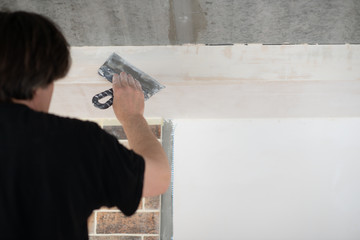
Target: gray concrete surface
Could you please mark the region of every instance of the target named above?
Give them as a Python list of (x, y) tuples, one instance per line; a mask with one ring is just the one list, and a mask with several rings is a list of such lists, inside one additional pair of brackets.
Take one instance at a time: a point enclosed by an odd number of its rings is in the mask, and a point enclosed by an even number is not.
[(0, 10), (24, 10), (37, 12), (48, 16), (60, 25), (71, 45), (76, 46), (133, 45), (160, 45), (193, 43), (210, 44), (252, 43), (279, 44), (287, 43), (294, 44), (308, 43), (313, 44), (327, 44), (360, 43), (360, 0), (354, 0), (196, 0), (110, 0), (106, 1), (84, 0), (74, 0), (70, 1), (60, 0), (0, 0)]
[(360, 0), (267, 0), (245, 0), (239, 1), (233, 0), (217, 1), (201, 0), (201, 7), (206, 15), (208, 27), (199, 34), (198, 42), (215, 43), (265, 43), (270, 44), (293, 43), (297, 44), (302, 43), (360, 43)]

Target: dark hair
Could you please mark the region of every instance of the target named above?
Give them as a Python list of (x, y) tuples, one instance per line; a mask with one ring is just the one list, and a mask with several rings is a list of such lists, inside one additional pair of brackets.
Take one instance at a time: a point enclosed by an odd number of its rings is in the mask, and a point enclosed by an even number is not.
[(0, 102), (11, 102), (13, 98), (16, 99), (28, 100), (33, 98), (34, 91), (38, 88), (44, 88), (56, 80), (65, 77), (70, 67), (71, 63), (69, 45), (56, 24), (47, 18), (38, 14), (19, 11), (17, 12), (0, 12)]

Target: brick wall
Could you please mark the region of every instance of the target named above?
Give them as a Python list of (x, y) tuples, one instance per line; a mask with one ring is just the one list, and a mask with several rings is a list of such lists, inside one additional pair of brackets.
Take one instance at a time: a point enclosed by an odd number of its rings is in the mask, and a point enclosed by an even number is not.
[[(160, 240), (161, 197), (157, 196), (153, 197), (142, 198), (137, 211), (133, 216), (128, 217), (123, 214), (116, 208), (101, 208), (94, 211), (88, 220), (88, 228), (90, 240)], [(99, 119), (94, 122), (96, 122), (105, 130), (116, 137), (120, 143), (129, 148), (125, 132), (116, 119)], [(150, 119), (148, 122), (153, 133), (159, 140), (161, 143), (162, 135), (162, 121), (159, 119)]]

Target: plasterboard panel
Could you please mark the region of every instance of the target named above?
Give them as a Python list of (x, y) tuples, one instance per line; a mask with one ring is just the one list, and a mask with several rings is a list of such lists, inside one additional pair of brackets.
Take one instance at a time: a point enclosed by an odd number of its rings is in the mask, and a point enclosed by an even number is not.
[(204, 239), (214, 240), (223, 239), (242, 239), (261, 240), (268, 239), (289, 240), (335, 240), (339, 239), (354, 240), (360, 238), (359, 216), (360, 208), (360, 177), (358, 173), (360, 169), (360, 119), (318, 119), (311, 118), (307, 119), (265, 119), (231, 120), (175, 120), (174, 146), (174, 238), (183, 240)]

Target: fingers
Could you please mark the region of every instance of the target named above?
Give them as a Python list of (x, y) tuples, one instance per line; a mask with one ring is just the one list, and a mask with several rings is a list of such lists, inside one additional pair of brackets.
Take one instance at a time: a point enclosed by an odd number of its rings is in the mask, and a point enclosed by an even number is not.
[(129, 85), (128, 82), (128, 77), (126, 73), (125, 72), (121, 72), (120, 75), (120, 80), (121, 86), (122, 86), (124, 87)]
[(113, 86), (121, 87), (120, 78), (118, 74), (114, 74), (112, 80)]
[(129, 85), (137, 89), (138, 90), (142, 90), (142, 89), (141, 85), (139, 81), (133, 78), (133, 76), (129, 74), (128, 77), (128, 79)]
[(125, 72), (121, 72), (120, 75), (116, 74), (113, 75), (113, 85), (117, 86), (118, 87), (122, 87), (129, 86), (134, 88), (138, 90), (142, 90), (142, 88), (140, 82), (133, 78), (134, 77), (130, 74), (126, 74)]
[(129, 74), (127, 77), (127, 79), (129, 86), (136, 88), (135, 80), (132, 76), (132, 75)]
[(136, 87), (138, 90), (142, 90), (142, 87), (139, 81), (135, 79), (135, 83)]

